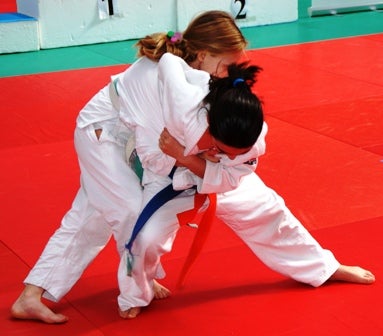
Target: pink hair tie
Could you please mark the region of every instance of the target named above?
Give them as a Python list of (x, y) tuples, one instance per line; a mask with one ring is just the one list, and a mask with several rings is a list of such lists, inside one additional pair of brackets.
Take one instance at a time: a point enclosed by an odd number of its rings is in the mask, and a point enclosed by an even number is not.
[(170, 31), (167, 33), (167, 36), (170, 41), (170, 42), (174, 43), (179, 42), (182, 40), (182, 34), (180, 32), (176, 32)]

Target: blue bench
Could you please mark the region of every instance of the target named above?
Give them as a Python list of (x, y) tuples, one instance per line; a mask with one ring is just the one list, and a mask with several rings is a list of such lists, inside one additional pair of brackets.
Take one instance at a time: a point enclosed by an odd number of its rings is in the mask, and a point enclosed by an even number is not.
[(36, 19), (32, 17), (19, 13), (0, 13), (0, 23), (5, 23), (23, 21), (36, 21)]

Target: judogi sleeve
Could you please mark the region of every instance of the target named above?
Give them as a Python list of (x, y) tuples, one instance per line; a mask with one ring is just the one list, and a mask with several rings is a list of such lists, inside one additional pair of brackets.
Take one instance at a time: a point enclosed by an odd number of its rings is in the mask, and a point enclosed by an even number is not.
[[(184, 60), (171, 54), (167, 53), (162, 56), (158, 65), (158, 82), (159, 97), (161, 105), (161, 111), (154, 111), (162, 114), (163, 126), (166, 126), (170, 132), (182, 145), (186, 147), (185, 152), (193, 149), (207, 127), (206, 113), (200, 112), (201, 102), (208, 91), (208, 84), (210, 77), (208, 73), (194, 69), (187, 65)], [(163, 153), (158, 146), (158, 142), (159, 134), (152, 134), (155, 136), (156, 148), (143, 147), (140, 139), (137, 139), (137, 151), (144, 169), (148, 170), (147, 176), (153, 176), (151, 174), (168, 175), (175, 164), (175, 159), (171, 158)]]
[(162, 110), (166, 127), (168, 128), (170, 132), (181, 144), (185, 146), (185, 155), (190, 153), (208, 127), (206, 116), (206, 112), (203, 108), (201, 102), (208, 93), (210, 76), (207, 72), (198, 70), (192, 68), (182, 59), (169, 53), (165, 53), (162, 57), (159, 63), (159, 74), (160, 88), (162, 91)]
[(237, 188), (243, 176), (254, 172), (258, 163), (258, 158), (265, 153), (266, 146), (265, 139), (268, 130), (266, 122), (264, 123), (261, 134), (251, 150), (244, 154), (238, 156), (233, 160), (229, 159), (226, 155), (220, 155), (220, 163), (215, 163), (208, 161), (206, 163), (206, 167), (203, 180), (198, 177), (187, 169), (177, 169), (177, 170), (173, 178), (173, 185), (175, 189), (184, 189), (196, 184), (198, 192), (203, 193), (215, 193), (226, 192)]

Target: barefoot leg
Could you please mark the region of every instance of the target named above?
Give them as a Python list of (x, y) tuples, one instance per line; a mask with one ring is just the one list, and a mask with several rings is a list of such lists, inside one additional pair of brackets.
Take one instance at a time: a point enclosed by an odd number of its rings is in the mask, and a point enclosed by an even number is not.
[[(154, 298), (157, 299), (164, 299), (170, 296), (170, 291), (165, 287), (160, 284), (155, 280), (153, 280), (153, 286)], [(129, 309), (124, 311), (120, 309), (119, 310), (119, 314), (121, 318), (127, 319), (131, 319), (137, 317), (137, 315), (139, 315), (141, 311), (141, 307), (133, 307)]]
[(170, 296), (171, 293), (170, 290), (160, 284), (155, 280), (154, 279), (153, 284), (154, 298), (157, 299), (164, 299)]
[(133, 307), (125, 311), (119, 310), (119, 314), (121, 318), (126, 319), (132, 319), (136, 317), (141, 312), (141, 308), (139, 307)]
[(43, 322), (52, 324), (55, 323), (63, 323), (67, 322), (68, 318), (67, 316), (60, 314), (56, 314), (45, 305), (41, 301), (42, 296), (44, 289), (33, 285), (27, 284), (23, 291), (17, 300), (16, 300), (11, 309), (11, 313), (12, 317), (19, 319), (39, 320)]
[(369, 271), (364, 269), (357, 266), (349, 266), (341, 265), (337, 270), (330, 278), (329, 280), (337, 281), (341, 281), (353, 283), (366, 284), (372, 284), (375, 280), (375, 276)]

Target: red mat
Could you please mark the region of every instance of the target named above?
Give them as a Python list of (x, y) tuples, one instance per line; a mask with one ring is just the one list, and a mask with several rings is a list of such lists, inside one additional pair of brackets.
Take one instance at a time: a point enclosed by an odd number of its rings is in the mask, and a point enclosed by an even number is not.
[[(369, 286), (332, 283), (316, 289), (292, 281), (272, 272), (255, 259), (248, 249), (238, 242), (236, 246), (215, 250), (215, 237), (208, 241), (208, 251), (202, 255), (192, 271), (184, 290), (174, 292), (172, 297), (164, 301), (156, 301), (148, 308), (144, 310), (140, 318), (130, 321), (120, 320), (117, 315), (115, 298), (117, 293), (111, 260), (116, 261), (110, 245), (89, 269), (66, 299), (55, 308), (71, 317), (70, 323), (58, 326), (48, 326), (35, 322), (4, 320), (1, 326), (6, 335), (75, 335), (182, 335), (252, 335), (254, 330), (261, 335), (362, 335), (367, 331), (369, 335), (379, 335), (383, 330), (379, 297), (383, 290), (381, 281)], [(345, 226), (313, 231), (320, 242), (326, 242), (339, 257), (346, 262), (362, 263), (371, 268), (378, 274), (383, 273), (380, 259), (373, 256), (381, 255), (380, 240), (382, 217), (375, 220), (349, 224)], [(15, 280), (21, 279), (26, 271), (26, 267), (12, 254), (1, 249), (2, 257), (5, 253), (5, 264), (12, 273), (12, 279), (0, 281), (8, 290), (2, 301), (2, 310), (6, 316), (6, 308), (21, 289), (20, 283), (15, 284)], [(183, 258), (167, 258), (165, 264), (170, 277), (163, 283), (173, 289)], [(175, 247), (176, 254), (190, 233), (184, 230), (179, 238)], [(221, 229), (220, 224), (215, 224), (215, 230)], [(97, 274), (99, 269), (103, 269), (103, 274)]]
[(17, 11), (17, 7), (16, 0), (1, 0), (0, 5), (0, 13), (15, 12)]
[[(295, 282), (271, 271), (261, 264), (223, 223), (217, 223), (183, 290), (175, 292), (170, 299), (155, 302), (134, 321), (121, 320), (116, 313), (117, 288), (115, 271), (118, 261), (112, 241), (89, 268), (76, 286), (55, 309), (70, 316), (70, 323), (58, 326), (49, 326), (36, 322), (9, 320), (8, 309), (22, 288), (22, 280), (39, 255), (48, 238), (57, 227), (62, 216), (70, 205), (78, 186), (78, 169), (72, 141), (75, 119), (80, 108), (107, 81), (109, 76), (122, 70), (121, 66), (6, 78), (0, 79), (2, 118), (2, 131), (0, 135), (1, 235), (0, 249), (2, 276), (0, 281), (2, 318), (0, 325), (2, 335), (183, 335), (381, 335), (383, 331), (382, 309), (379, 299), (383, 294), (382, 283), (381, 242), (383, 217), (382, 196), (383, 171), (382, 154), (383, 146), (381, 108), (383, 100), (382, 65), (371, 60), (380, 52), (383, 34), (349, 39), (251, 51), (252, 60), (264, 68), (257, 90), (264, 96), (269, 127), (267, 154), (260, 160), (259, 173), (265, 181), (282, 195), (291, 209), (315, 235), (322, 245), (331, 249), (343, 263), (360, 264), (373, 270), (378, 280), (373, 286), (363, 286), (335, 283), (316, 289)], [(179, 235), (172, 253), (163, 259), (168, 275), (163, 283), (173, 289), (194, 231), (184, 227)], [(346, 50), (340, 63), (333, 51)]]
[(124, 70), (127, 66), (111, 66), (77, 71), (68, 71), (25, 76), (21, 76), (2, 78), (0, 84), (2, 92), (0, 99), (2, 111), (6, 112), (2, 117), (2, 125), (9, 127), (9, 131), (0, 133), (0, 148), (3, 148), (72, 140), (76, 117), (79, 111), (90, 98), (110, 80), (110, 76)]

